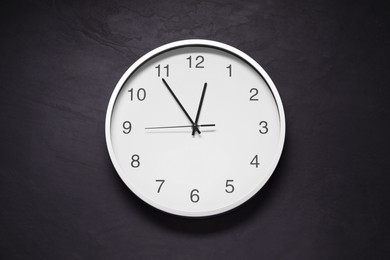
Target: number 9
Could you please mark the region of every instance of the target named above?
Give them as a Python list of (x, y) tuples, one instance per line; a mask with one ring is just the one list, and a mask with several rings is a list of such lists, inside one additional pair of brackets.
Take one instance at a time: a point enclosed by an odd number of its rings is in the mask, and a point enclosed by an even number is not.
[(123, 126), (123, 130), (124, 128), (123, 133), (125, 134), (129, 134), (131, 132), (132, 126), (130, 122), (128, 121), (124, 121)]

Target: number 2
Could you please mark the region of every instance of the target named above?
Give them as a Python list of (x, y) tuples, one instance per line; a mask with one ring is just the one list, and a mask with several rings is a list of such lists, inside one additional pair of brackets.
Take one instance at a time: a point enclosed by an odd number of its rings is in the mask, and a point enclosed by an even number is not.
[(258, 89), (254, 88), (252, 88), (251, 90), (250, 88), (250, 93), (254, 92), (254, 94), (250, 97), (250, 101), (258, 101), (259, 99), (255, 97), (257, 96), (259, 92), (258, 93)]

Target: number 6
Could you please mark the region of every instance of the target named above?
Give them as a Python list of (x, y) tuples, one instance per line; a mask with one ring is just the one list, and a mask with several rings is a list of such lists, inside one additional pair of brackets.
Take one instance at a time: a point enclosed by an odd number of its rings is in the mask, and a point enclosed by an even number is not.
[(197, 203), (198, 202), (200, 198), (198, 194), (199, 192), (199, 190), (195, 189), (194, 189), (191, 191), (190, 198), (193, 203)]

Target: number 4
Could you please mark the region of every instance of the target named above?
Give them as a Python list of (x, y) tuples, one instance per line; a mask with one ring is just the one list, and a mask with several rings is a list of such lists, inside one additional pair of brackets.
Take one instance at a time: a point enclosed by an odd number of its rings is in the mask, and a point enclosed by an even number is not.
[(250, 163), (250, 165), (255, 165), (255, 166), (257, 169), (260, 163), (258, 161), (258, 155), (255, 155), (255, 156)]

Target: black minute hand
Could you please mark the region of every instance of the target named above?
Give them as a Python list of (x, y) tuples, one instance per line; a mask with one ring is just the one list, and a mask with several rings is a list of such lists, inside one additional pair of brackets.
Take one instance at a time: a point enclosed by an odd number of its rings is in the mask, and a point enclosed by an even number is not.
[[(207, 86), (207, 83), (205, 83), (202, 91), (200, 102), (198, 108), (197, 114), (196, 116), (195, 123), (193, 124), (198, 125), (198, 122), (201, 110), (203, 103), (204, 98)], [(195, 128), (193, 128), (192, 135), (196, 134), (195, 133)]]
[(164, 78), (162, 78), (162, 80), (164, 84), (167, 88), (176, 101), (187, 117), (191, 123), (194, 130), (200, 134), (201, 133), (198, 128), (185, 109), (172, 90), (169, 86), (167, 82), (166, 82)]

